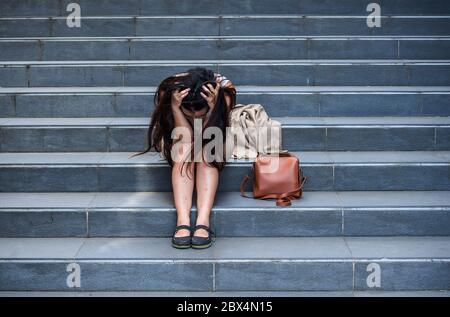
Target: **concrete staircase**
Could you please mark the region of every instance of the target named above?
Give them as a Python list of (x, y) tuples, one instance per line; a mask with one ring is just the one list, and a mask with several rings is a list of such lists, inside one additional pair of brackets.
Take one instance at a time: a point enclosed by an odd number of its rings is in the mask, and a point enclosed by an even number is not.
[[(81, 0), (81, 28), (66, 27), (68, 0), (2, 0), (0, 10), (0, 291), (112, 292), (121, 291), (181, 292), (176, 294), (237, 294), (244, 291), (270, 295), (322, 290), (334, 294), (380, 294), (393, 291), (450, 291), (450, 2), (443, 0), (401, 0), (381, 1), (381, 28), (369, 28), (366, 23), (368, 1), (356, 0), (329, 1), (297, 0), (164, 1), (160, 0)], [(131, 154), (143, 149), (155, 86), (165, 77), (198, 64), (224, 74), (237, 85), (239, 103), (262, 103), (271, 117), (283, 123), (283, 146), (297, 155), (309, 180), (303, 198), (284, 208), (276, 208), (273, 201), (246, 200), (237, 193), (242, 176), (250, 172), (251, 161), (232, 160), (222, 173), (211, 222), (218, 236), (212, 249), (176, 251), (169, 245), (176, 217), (172, 199), (169, 166), (155, 153), (130, 159)]]

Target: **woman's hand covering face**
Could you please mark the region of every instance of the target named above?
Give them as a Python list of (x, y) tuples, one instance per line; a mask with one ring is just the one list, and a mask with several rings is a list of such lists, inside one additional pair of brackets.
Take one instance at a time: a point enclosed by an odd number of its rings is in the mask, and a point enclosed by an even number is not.
[(180, 91), (180, 89), (173, 91), (172, 96), (171, 103), (172, 107), (178, 109), (181, 107), (182, 101), (188, 94), (190, 90), (190, 88), (186, 88), (186, 89)]
[(208, 83), (208, 84), (202, 86), (202, 90), (203, 90), (200, 94), (207, 102), (210, 109), (211, 110), (214, 108), (216, 103), (220, 88), (220, 83), (218, 79), (215, 79), (217, 83), (215, 89), (212, 84)]

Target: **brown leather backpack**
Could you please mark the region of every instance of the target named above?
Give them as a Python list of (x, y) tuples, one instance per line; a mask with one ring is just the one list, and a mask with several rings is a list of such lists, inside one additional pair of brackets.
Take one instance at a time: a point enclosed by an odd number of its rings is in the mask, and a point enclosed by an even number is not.
[[(299, 160), (295, 155), (286, 152), (273, 155), (270, 154), (258, 155), (254, 162), (252, 167), (253, 175), (253, 198), (262, 199), (277, 198), (276, 206), (291, 206), (291, 200), (301, 198), (304, 184), (308, 178), (303, 175), (299, 165)], [(246, 184), (250, 178), (247, 174), (243, 179), (240, 188), (242, 197), (252, 198), (244, 194)]]

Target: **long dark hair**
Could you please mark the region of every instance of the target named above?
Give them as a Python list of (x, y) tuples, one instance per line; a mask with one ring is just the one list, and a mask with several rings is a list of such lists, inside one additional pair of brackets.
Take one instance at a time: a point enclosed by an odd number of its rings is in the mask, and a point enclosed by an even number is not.
[[(208, 82), (214, 85), (219, 84), (215, 80), (215, 76), (214, 72), (202, 67), (197, 67), (188, 70), (184, 73), (177, 76), (173, 75), (166, 78), (160, 83), (154, 96), (154, 100), (155, 108), (152, 115), (147, 134), (147, 140), (148, 144), (147, 149), (132, 156), (141, 155), (150, 151), (153, 149), (157, 152), (162, 152), (169, 165), (173, 166), (174, 162), (171, 156), (171, 151), (173, 143), (171, 136), (172, 131), (175, 127), (171, 104), (172, 92), (178, 89), (191, 88), (189, 93), (183, 100), (182, 107), (188, 110), (197, 111), (209, 106), (200, 94), (202, 85)], [(226, 127), (229, 126), (229, 109), (233, 108), (236, 102), (236, 94), (234, 88), (229, 88), (220, 86), (219, 92), (215, 106), (202, 130), (212, 127), (217, 127), (222, 131), (223, 139), (223, 147), (226, 141)], [(225, 153), (225, 149), (223, 148), (223, 156), (220, 161), (215, 159), (211, 162), (204, 162), (209, 166), (215, 167), (220, 171), (224, 168), (226, 160)], [(190, 160), (189, 162), (183, 162), (183, 166), (186, 163), (190, 166), (194, 156), (193, 147), (191, 147)], [(202, 136), (202, 151), (206, 144), (215, 140), (205, 140)], [(231, 105), (228, 109), (225, 94), (228, 94)]]

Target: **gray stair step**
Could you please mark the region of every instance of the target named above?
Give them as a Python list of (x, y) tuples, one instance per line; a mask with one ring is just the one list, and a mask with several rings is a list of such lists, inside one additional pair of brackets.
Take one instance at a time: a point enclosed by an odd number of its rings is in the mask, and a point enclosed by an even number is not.
[[(319, 150), (334, 151), (386, 151), (409, 150), (413, 151), (428, 150), (450, 150), (450, 117), (306, 117), (271, 117), (282, 124), (282, 135), (284, 148), (294, 151), (315, 151)], [(85, 151), (96, 152), (105, 151), (109, 152), (140, 151), (146, 147), (146, 142), (149, 118), (142, 117), (122, 118), (106, 117), (104, 118), (8, 118), (0, 119), (0, 130), (2, 137), (1, 152), (64, 152)]]
[[(343, 0), (338, 3), (327, 1), (318, 2), (313, 0), (283, 0), (275, 2), (267, 0), (231, 0), (219, 6), (212, 2), (204, 0), (186, 0), (176, 5), (168, 5), (165, 0), (130, 0), (125, 3), (120, 1), (108, 0), (101, 0), (93, 2), (88, 0), (78, 0), (85, 16), (108, 16), (112, 15), (129, 16), (149, 15), (153, 16), (164, 15), (186, 15), (263, 14), (342, 15), (368, 15), (366, 10), (367, 4), (357, 0)], [(16, 0), (3, 0), (0, 4), (0, 16), (67, 16), (66, 7), (70, 0), (43, 0), (38, 3), (32, 1)], [(400, 0), (383, 2), (382, 6), (382, 15), (441, 15), (450, 14), (450, 6), (446, 0), (429, 0), (425, 2), (420, 0)]]
[[(356, 237), (338, 238), (218, 238), (212, 248), (205, 250), (178, 250), (171, 248), (169, 238), (131, 239), (127, 238), (103, 239), (96, 238), (86, 239), (0, 239), (0, 290), (5, 291), (33, 290), (38, 291), (224, 291), (367, 291), (374, 290), (389, 291), (450, 290), (450, 237), (381, 237), (367, 238)], [(81, 283), (69, 283), (73, 276)], [(370, 283), (372, 276), (377, 276), (374, 283)]]
[(88, 87), (103, 86), (157, 86), (163, 78), (184, 71), (192, 67), (199, 66), (210, 68), (232, 79), (235, 85), (259, 85), (278, 86), (282, 85), (305, 86), (450, 86), (450, 62), (446, 60), (296, 60), (220, 60), (196, 61), (192, 60), (178, 61), (123, 61), (76, 61), (43, 62), (34, 61), (4, 62), (0, 64), (0, 85), (4, 87), (55, 87), (78, 86)]
[(252, 292), (246, 291), (218, 291), (214, 292), (176, 291), (151, 291), (147, 292), (143, 291), (96, 291), (92, 292), (86, 291), (81, 292), (61, 291), (52, 292), (50, 291), (0, 291), (0, 297), (450, 297), (450, 291), (442, 291), (256, 291)]
[[(106, 192), (171, 191), (171, 168), (157, 152), (130, 158), (134, 152), (79, 152), (77, 153), (0, 153), (0, 192)], [(304, 174), (310, 178), (305, 186), (306, 191), (397, 190), (450, 190), (450, 152), (440, 151), (418, 152), (414, 151), (394, 152), (341, 152), (297, 152), (292, 152), (299, 157)], [(222, 172), (218, 191), (237, 191), (243, 176), (251, 173), (251, 160), (231, 160)]]
[(296, 36), (282, 37), (278, 36), (274, 37), (218, 37), (210, 36), (188, 37), (159, 37), (135, 38), (49, 38), (27, 39), (0, 39), (0, 61), (29, 61), (33, 60), (52, 61), (77, 60), (155, 60), (162, 59), (175, 60), (180, 59), (193, 60), (202, 59), (206, 61), (212, 59), (231, 60), (238, 59), (249, 60), (272, 59), (409, 59), (450, 59), (450, 38), (446, 37), (439, 38), (419, 37), (398, 39), (394, 37), (385, 38), (359, 37), (345, 37), (341, 38), (331, 37), (300, 37)]
[[(374, 87), (342, 86), (338, 87), (266, 86), (237, 86), (237, 103), (259, 103), (263, 105), (269, 116), (345, 116), (353, 117), (364, 116), (450, 116), (450, 87), (439, 86), (435, 87), (418, 86), (414, 87)], [(147, 87), (78, 87), (0, 88), (0, 115), (5, 118), (11, 117), (149, 117), (154, 108), (153, 99), (156, 86)]]
[(429, 35), (433, 36), (450, 34), (450, 16), (389, 16), (381, 15), (382, 27), (378, 28), (368, 28), (366, 15), (344, 17), (346, 16), (327, 15), (323, 16), (311, 15), (242, 15), (164, 16), (112, 16), (86, 17), (83, 10), (83, 18), (80, 28), (71, 28), (67, 26), (66, 17), (30, 17), (26, 19), (22, 18), (0, 18), (1, 37), (58, 37), (65, 36), (70, 37), (91, 36), (95, 37), (116, 36), (219, 36), (288, 35), (326, 36), (333, 35), (369, 35), (373, 36), (386, 35)]
[[(218, 237), (299, 236), (450, 236), (450, 191), (404, 191), (312, 192), (306, 191), (300, 200), (295, 200), (291, 206), (282, 208), (276, 207), (273, 200), (257, 200), (244, 198), (237, 192), (221, 192), (217, 194), (211, 217), (211, 226)], [(56, 193), (0, 193), (0, 237), (171, 237), (176, 223), (176, 211), (174, 207), (172, 192), (110, 192), (72, 193), (68, 192)], [(196, 221), (196, 200), (194, 195), (191, 220)]]

